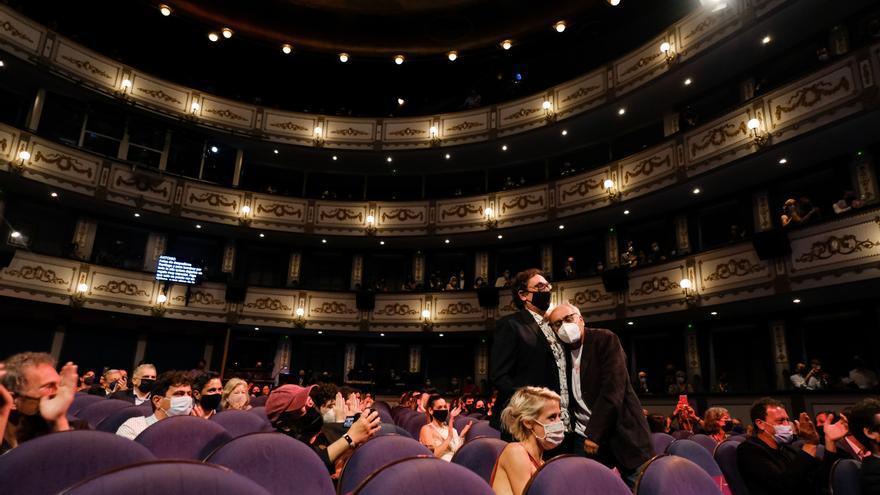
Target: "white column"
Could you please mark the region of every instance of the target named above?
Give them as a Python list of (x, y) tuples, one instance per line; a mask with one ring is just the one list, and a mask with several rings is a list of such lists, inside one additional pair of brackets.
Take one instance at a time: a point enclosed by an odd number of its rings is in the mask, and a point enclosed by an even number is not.
[(235, 245), (233, 241), (229, 241), (224, 247), (223, 258), (221, 268), (221, 272), (226, 273), (233, 273), (235, 266), (235, 259), (236, 249)]
[(160, 233), (150, 233), (146, 244), (143, 267), (143, 270), (149, 272), (155, 272), (158, 264), (158, 258), (165, 253), (167, 245), (167, 236)]
[(80, 217), (77, 222), (74, 233), (73, 242), (75, 245), (74, 255), (79, 259), (84, 260), (88, 260), (91, 256), (94, 244), (97, 226), (95, 222)]
[(606, 269), (617, 265), (619, 261), (618, 242), (616, 233), (612, 228), (606, 235), (606, 258), (605, 263)]
[(489, 359), (488, 354), (488, 347), (486, 343), (482, 343), (477, 346), (475, 354), (475, 367), (474, 376), (476, 384), (480, 384), (483, 379), (488, 380), (488, 363)]
[(408, 351), (409, 349), (409, 373), (419, 373), (421, 370), (421, 357), (422, 345), (410, 345)]
[(355, 367), (356, 359), (356, 344), (350, 343), (345, 346), (344, 362), (343, 377), (343, 383), (348, 382), (348, 375), (351, 370)]
[(857, 189), (856, 193), (861, 200), (866, 204), (872, 204), (880, 200), (878, 196), (878, 182), (871, 155), (863, 151), (859, 151), (855, 160), (852, 166), (852, 174)]
[(292, 286), (296, 284), (300, 281), (301, 267), (301, 262), (302, 256), (300, 252), (291, 252), (289, 259), (289, 263), (287, 277), (287, 285)]
[(38, 129), (44, 104), (46, 97), (46, 90), (43, 88), (39, 88), (35, 96), (34, 101), (27, 118), (27, 129), (34, 132)]
[[(485, 251), (478, 251), (475, 255), (475, 263), (474, 278), (481, 277), (484, 281), (484, 283), (488, 285), (490, 282), (488, 279), (488, 253)], [(494, 283), (494, 279), (492, 282)]]
[(791, 370), (787, 350), (786, 325), (785, 320), (774, 320), (769, 322), (769, 326), (773, 349), (775, 377), (775, 382), (777, 389), (782, 390), (787, 387), (786, 377), (782, 375), (784, 370)]
[(272, 375), (276, 385), (278, 384), (278, 377), (280, 373), (289, 372), (291, 361), (291, 346), (289, 336), (284, 335), (280, 337), (276, 351)]
[(691, 249), (689, 241), (688, 219), (686, 215), (679, 215), (675, 217), (676, 245), (676, 250), (678, 255), (689, 253)]
[(773, 221), (767, 190), (759, 191), (753, 194), (753, 210), (754, 232), (764, 232), (773, 228)]
[(56, 328), (54, 333), (50, 351), (51, 356), (57, 361), (58, 361), (60, 357), (60, 353), (63, 345), (66, 330), (64, 326), (60, 325), (56, 327)]
[(425, 259), (424, 255), (420, 253), (416, 253), (413, 257), (413, 279), (416, 284), (425, 284)]
[(138, 338), (135, 351), (135, 355), (133, 361), (132, 367), (132, 371), (137, 367), (140, 362), (144, 360), (145, 352), (147, 343), (146, 339), (146, 335), (142, 334)]
[(234, 174), (232, 184), (234, 188), (239, 186), (243, 162), (243, 149), (237, 149), (234, 164)]
[(350, 288), (355, 289), (359, 285), (363, 288), (363, 267), (363, 256), (359, 254), (354, 255), (352, 260), (351, 283)]

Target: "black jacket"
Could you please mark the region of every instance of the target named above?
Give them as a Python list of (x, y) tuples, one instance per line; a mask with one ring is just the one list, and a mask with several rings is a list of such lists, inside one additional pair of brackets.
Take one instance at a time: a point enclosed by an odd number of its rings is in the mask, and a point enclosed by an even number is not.
[(777, 449), (772, 448), (756, 437), (750, 436), (737, 447), (737, 463), (740, 474), (748, 489), (750, 495), (779, 495), (783, 494), (806, 495), (820, 493), (820, 487), (827, 486), (827, 478), (830, 465), (840, 457), (836, 453), (826, 452), (823, 461), (789, 445), (784, 445)]
[(545, 387), (560, 393), (559, 371), (549, 343), (530, 312), (524, 309), (502, 318), (497, 322), (490, 357), (490, 379), (498, 391), (496, 406), (492, 419), (493, 426), (497, 428), (500, 423), (500, 414), (515, 391), (524, 386)]
[(129, 389), (118, 391), (111, 394), (109, 398), (113, 399), (122, 400), (134, 404), (135, 400), (134, 392), (133, 388), (129, 388)]
[[(613, 466), (620, 466), (628, 470), (636, 469), (651, 458), (654, 454), (649, 428), (641, 404), (632, 387), (627, 370), (626, 357), (618, 337), (608, 329), (586, 328), (580, 365), (580, 383), (582, 398), (591, 413), (586, 436), (600, 445), (598, 459)], [(571, 353), (566, 349), (567, 369), (572, 370)], [(567, 374), (572, 395), (571, 372)], [(569, 403), (572, 408), (576, 405), (573, 395)], [(574, 410), (571, 416), (574, 422)]]
[(880, 458), (873, 455), (871, 455), (862, 460), (860, 472), (861, 481), (862, 495), (880, 495)]

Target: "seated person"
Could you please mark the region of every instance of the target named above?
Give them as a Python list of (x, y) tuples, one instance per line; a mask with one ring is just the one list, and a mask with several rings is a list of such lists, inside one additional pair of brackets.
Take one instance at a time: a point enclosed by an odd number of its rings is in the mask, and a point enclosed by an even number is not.
[(870, 449), (871, 454), (863, 459), (860, 471), (861, 485), (861, 494), (866, 495), (880, 495), (880, 401), (873, 399), (864, 399), (854, 405), (848, 418), (849, 429), (859, 442)]
[(718, 443), (722, 442), (728, 437), (733, 425), (728, 410), (721, 407), (711, 407), (705, 411), (703, 422), (703, 433), (713, 438)]
[(118, 428), (116, 434), (133, 440), (148, 427), (158, 421), (174, 416), (184, 416), (191, 415), (193, 408), (192, 387), (189, 373), (182, 371), (167, 371), (158, 376), (153, 388), (150, 402), (154, 413), (149, 416), (139, 416), (128, 419)]
[[(823, 461), (817, 458), (817, 449), (819, 442), (819, 433), (807, 414), (802, 412), (798, 421), (790, 421), (783, 404), (766, 396), (752, 404), (750, 415), (756, 434), (749, 437), (737, 447), (737, 462), (740, 473), (751, 495), (770, 495), (791, 494), (803, 495), (817, 493), (819, 486), (827, 486), (827, 480), (822, 480), (823, 475), (838, 458), (836, 441), (847, 434), (846, 421), (823, 425), (825, 440), (825, 453)], [(796, 448), (791, 445), (797, 437), (804, 441), (803, 446)]]
[(505, 447), (495, 464), (490, 483), (496, 495), (521, 495), (530, 478), (544, 463), (543, 458), (544, 452), (556, 448), (564, 441), (565, 427), (561, 419), (559, 395), (547, 388), (526, 386), (516, 391), (501, 414), (502, 425), (516, 441), (509, 444)]
[(427, 403), (427, 414), (430, 422), (420, 428), (419, 441), (435, 454), (435, 456), (449, 462), (463, 443), (462, 438), (472, 426), (472, 420), (467, 423), (460, 435), (454, 427), (454, 420), (462, 411), (458, 407), (450, 411), (447, 403), (441, 396), (434, 394), (429, 397)]
[(127, 401), (136, 405), (140, 405), (145, 402), (149, 401), (151, 391), (156, 379), (157, 373), (155, 366), (151, 364), (140, 364), (134, 371), (132, 375), (132, 383), (133, 387), (123, 390), (119, 390), (113, 393), (110, 397), (116, 399)]
[(250, 397), (247, 391), (247, 383), (243, 380), (239, 378), (230, 378), (224, 387), (221, 398), (220, 406), (222, 410), (247, 410), (253, 408), (250, 405)]
[(194, 403), (193, 411), (193, 415), (208, 419), (218, 412), (222, 396), (223, 386), (218, 374), (214, 372), (205, 372), (197, 377), (194, 381), (192, 387)]
[(55, 370), (56, 363), (53, 357), (46, 353), (24, 352), (11, 356), (5, 362), (5, 371), (0, 377), (3, 387), (8, 393), (0, 408), (0, 425), (6, 417), (6, 426), (3, 433), (1, 453), (31, 439), (51, 433), (73, 429), (88, 429), (88, 424), (79, 420), (73, 424), (69, 423), (66, 414), (73, 400), (78, 383), (77, 367), (72, 363), (65, 364), (60, 374)]

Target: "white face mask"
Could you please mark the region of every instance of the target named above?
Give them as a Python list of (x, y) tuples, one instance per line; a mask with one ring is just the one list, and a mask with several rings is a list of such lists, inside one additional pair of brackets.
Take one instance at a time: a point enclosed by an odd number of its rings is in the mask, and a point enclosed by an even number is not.
[(193, 408), (193, 399), (189, 396), (175, 396), (170, 399), (170, 407), (164, 412), (169, 416), (185, 416), (190, 414)]
[(562, 443), (564, 439), (565, 427), (562, 421), (558, 419), (558, 421), (547, 424), (536, 422), (544, 428), (544, 437), (536, 437), (541, 443), (544, 449), (547, 450), (553, 449)]
[(579, 341), (581, 337), (580, 328), (576, 322), (570, 323), (564, 322), (557, 331), (557, 334), (561, 341), (567, 344), (573, 344)]
[(335, 412), (333, 408), (332, 408), (328, 410), (322, 415), (324, 424), (336, 423), (336, 417)]

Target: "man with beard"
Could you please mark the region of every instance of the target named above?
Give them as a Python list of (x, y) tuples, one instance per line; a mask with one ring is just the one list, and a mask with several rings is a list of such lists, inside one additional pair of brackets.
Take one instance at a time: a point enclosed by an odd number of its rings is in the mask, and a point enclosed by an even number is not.
[(266, 403), (266, 414), (272, 425), (276, 430), (309, 445), (319, 456), (331, 474), (336, 472), (335, 464), (338, 459), (371, 438), (380, 429), (380, 419), (376, 411), (367, 410), (352, 425), (342, 437), (331, 443), (322, 432), (323, 419), (318, 407), (310, 395), (314, 386), (302, 387), (290, 384), (280, 386), (272, 391)]

